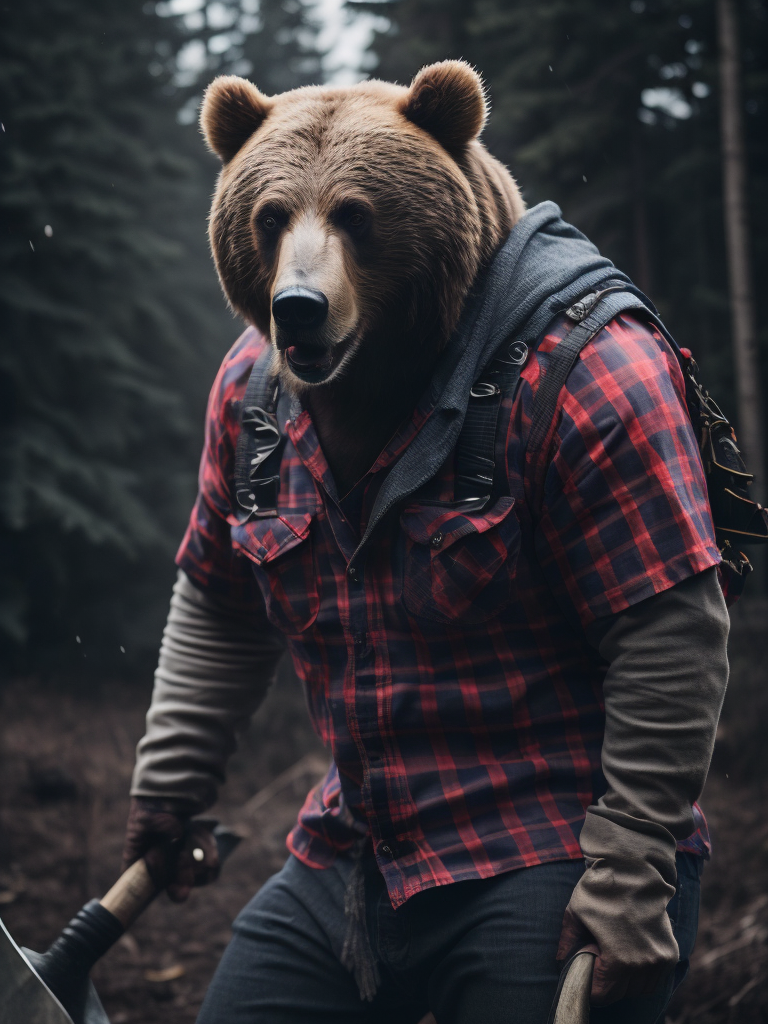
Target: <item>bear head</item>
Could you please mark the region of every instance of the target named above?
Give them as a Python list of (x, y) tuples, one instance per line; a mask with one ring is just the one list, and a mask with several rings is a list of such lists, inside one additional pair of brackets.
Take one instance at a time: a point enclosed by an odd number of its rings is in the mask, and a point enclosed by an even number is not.
[(372, 80), (349, 87), (306, 87), (269, 98), (243, 78), (224, 76), (211, 82), (204, 99), (200, 123), (209, 146), (223, 162), (210, 216), (210, 240), (221, 283), (232, 307), (274, 342), (278, 370), (294, 393), (348, 377), (360, 351), (367, 350), (366, 375), (383, 377), (393, 365), (429, 366), (455, 326), (472, 284), (525, 209), (512, 176), (477, 141), (488, 112), (483, 85), (475, 71), (463, 61), (447, 61), (424, 68), (408, 88)]

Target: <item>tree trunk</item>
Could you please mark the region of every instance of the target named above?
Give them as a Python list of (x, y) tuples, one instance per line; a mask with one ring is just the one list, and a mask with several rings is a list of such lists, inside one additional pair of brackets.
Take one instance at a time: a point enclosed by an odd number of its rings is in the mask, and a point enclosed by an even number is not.
[(636, 136), (633, 142), (632, 153), (632, 195), (634, 250), (634, 275), (635, 283), (646, 295), (650, 296), (652, 289), (650, 249), (647, 210), (645, 195), (645, 179), (641, 139)]
[(735, 362), (740, 444), (745, 454), (749, 469), (756, 474), (753, 497), (759, 500), (766, 492), (764, 480), (765, 463), (760, 404), (760, 377), (751, 268), (746, 193), (746, 163), (739, 79), (740, 65), (736, 0), (717, 0), (720, 59), (721, 117), (721, 137), (724, 189), (724, 215), (729, 281), (733, 346)]

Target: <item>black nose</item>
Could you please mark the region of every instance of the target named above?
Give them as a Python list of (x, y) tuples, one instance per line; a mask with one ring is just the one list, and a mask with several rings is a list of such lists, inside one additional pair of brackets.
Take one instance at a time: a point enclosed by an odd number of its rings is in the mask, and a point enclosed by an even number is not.
[(272, 313), (277, 324), (282, 328), (294, 330), (309, 330), (319, 328), (326, 319), (328, 312), (328, 301), (326, 296), (319, 291), (298, 287), (289, 287), (276, 294), (272, 302)]

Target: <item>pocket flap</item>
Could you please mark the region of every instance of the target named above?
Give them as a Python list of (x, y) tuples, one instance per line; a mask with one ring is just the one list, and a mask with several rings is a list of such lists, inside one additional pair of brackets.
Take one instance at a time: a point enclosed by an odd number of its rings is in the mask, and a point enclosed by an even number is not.
[(401, 528), (413, 542), (438, 547), (443, 550), (461, 538), (471, 533), (481, 534), (495, 527), (505, 519), (515, 504), (514, 497), (506, 496), (498, 499), (491, 508), (477, 513), (466, 512), (445, 506), (418, 504), (407, 506), (400, 517)]
[(240, 549), (253, 561), (259, 565), (271, 562), (307, 539), (314, 513), (302, 513), (292, 512), (262, 519), (255, 519), (243, 525), (233, 527), (231, 533), (234, 546)]

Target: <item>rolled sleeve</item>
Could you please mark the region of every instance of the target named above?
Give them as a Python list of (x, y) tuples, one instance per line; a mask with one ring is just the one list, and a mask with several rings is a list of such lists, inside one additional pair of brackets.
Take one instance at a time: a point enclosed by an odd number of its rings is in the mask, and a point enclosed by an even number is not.
[(675, 357), (665, 340), (653, 329), (628, 316), (619, 316), (585, 347), (560, 396), (560, 421), (553, 442), (553, 454), (544, 479), (542, 512), (537, 537), (538, 560), (559, 600), (574, 612), (583, 625), (626, 608), (720, 562), (700, 455), (684, 402), (684, 383)]

